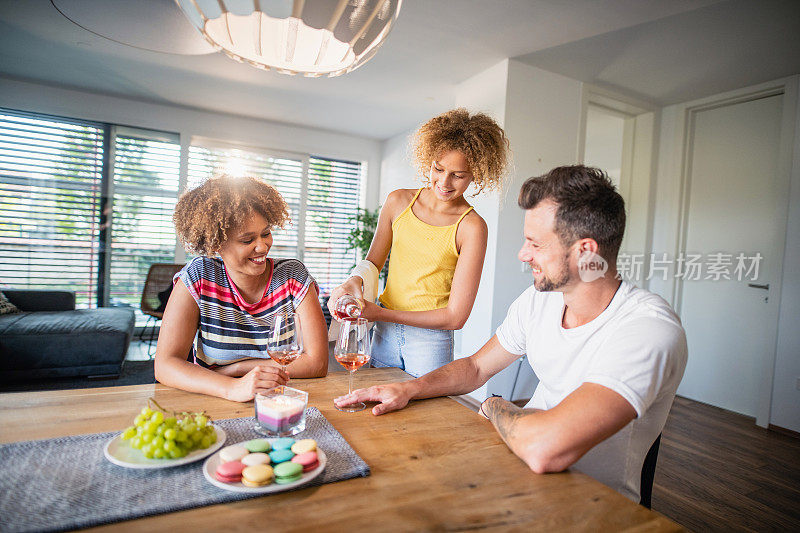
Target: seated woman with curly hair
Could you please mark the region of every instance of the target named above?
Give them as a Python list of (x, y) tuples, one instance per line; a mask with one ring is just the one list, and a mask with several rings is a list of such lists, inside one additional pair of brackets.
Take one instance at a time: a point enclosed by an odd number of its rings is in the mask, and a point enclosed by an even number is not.
[[(173, 278), (174, 287), (166, 307), (156, 350), (155, 375), (158, 382), (180, 389), (212, 395), (239, 402), (251, 401), (257, 393), (286, 383), (289, 376), (302, 378), (326, 376), (328, 361), (327, 334), (316, 283), (302, 263), (295, 259), (275, 259), (267, 256), (273, 242), (272, 228), (283, 226), (289, 217), (286, 203), (276, 189), (254, 178), (232, 178), (224, 176), (210, 179), (182, 196), (176, 206), (173, 219), (177, 233), (187, 250), (202, 255), (190, 262)], [(305, 353), (288, 366), (286, 374), (265, 354), (266, 332), (275, 313), (292, 309), (301, 322)]]

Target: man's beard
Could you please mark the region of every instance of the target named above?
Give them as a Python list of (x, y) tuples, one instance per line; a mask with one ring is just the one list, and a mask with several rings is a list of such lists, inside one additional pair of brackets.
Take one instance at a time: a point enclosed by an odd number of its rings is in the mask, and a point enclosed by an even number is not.
[(569, 283), (570, 279), (568, 260), (568, 253), (564, 258), (560, 266), (560, 269), (555, 278), (552, 279), (545, 275), (539, 280), (534, 280), (534, 286), (537, 291), (542, 292), (551, 292), (563, 287)]

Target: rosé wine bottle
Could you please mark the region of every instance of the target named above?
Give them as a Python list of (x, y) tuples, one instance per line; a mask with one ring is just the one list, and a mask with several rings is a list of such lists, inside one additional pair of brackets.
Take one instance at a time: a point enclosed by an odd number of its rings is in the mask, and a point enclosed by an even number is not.
[(345, 294), (336, 301), (335, 312), (336, 318), (340, 320), (350, 320), (359, 318), (363, 310), (363, 304), (361, 300), (349, 294)]

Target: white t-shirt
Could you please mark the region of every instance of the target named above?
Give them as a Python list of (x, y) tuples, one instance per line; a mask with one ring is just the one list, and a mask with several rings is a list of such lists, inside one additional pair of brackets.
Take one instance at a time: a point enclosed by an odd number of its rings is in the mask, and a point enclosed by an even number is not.
[(496, 332), (500, 344), (509, 352), (520, 355), (527, 354), (530, 364), (540, 381), (527, 407), (545, 410), (553, 408), (582, 384), (588, 382), (599, 384), (616, 392), (628, 401), (638, 416), (621, 430), (586, 453), (573, 467), (611, 487), (638, 503), (640, 498), (641, 469), (647, 452), (662, 430), (686, 365), (687, 349), (685, 333), (679, 319), (668, 303), (658, 296), (624, 281), (608, 306), (597, 318), (586, 324), (568, 330), (562, 327), (564, 300), (561, 292), (538, 292), (531, 286), (512, 304), (504, 321)]

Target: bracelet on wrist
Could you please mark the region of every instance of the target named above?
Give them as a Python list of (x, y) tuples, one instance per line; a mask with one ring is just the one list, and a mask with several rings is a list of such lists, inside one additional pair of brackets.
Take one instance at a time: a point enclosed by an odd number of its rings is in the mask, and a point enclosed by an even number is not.
[(484, 414), (483, 407), (486, 402), (492, 398), (499, 397), (497, 398), (502, 398), (502, 395), (496, 394), (492, 394), (492, 395), (488, 397), (482, 402), (480, 406), (479, 413), (488, 419), (488, 417), (485, 413)]

